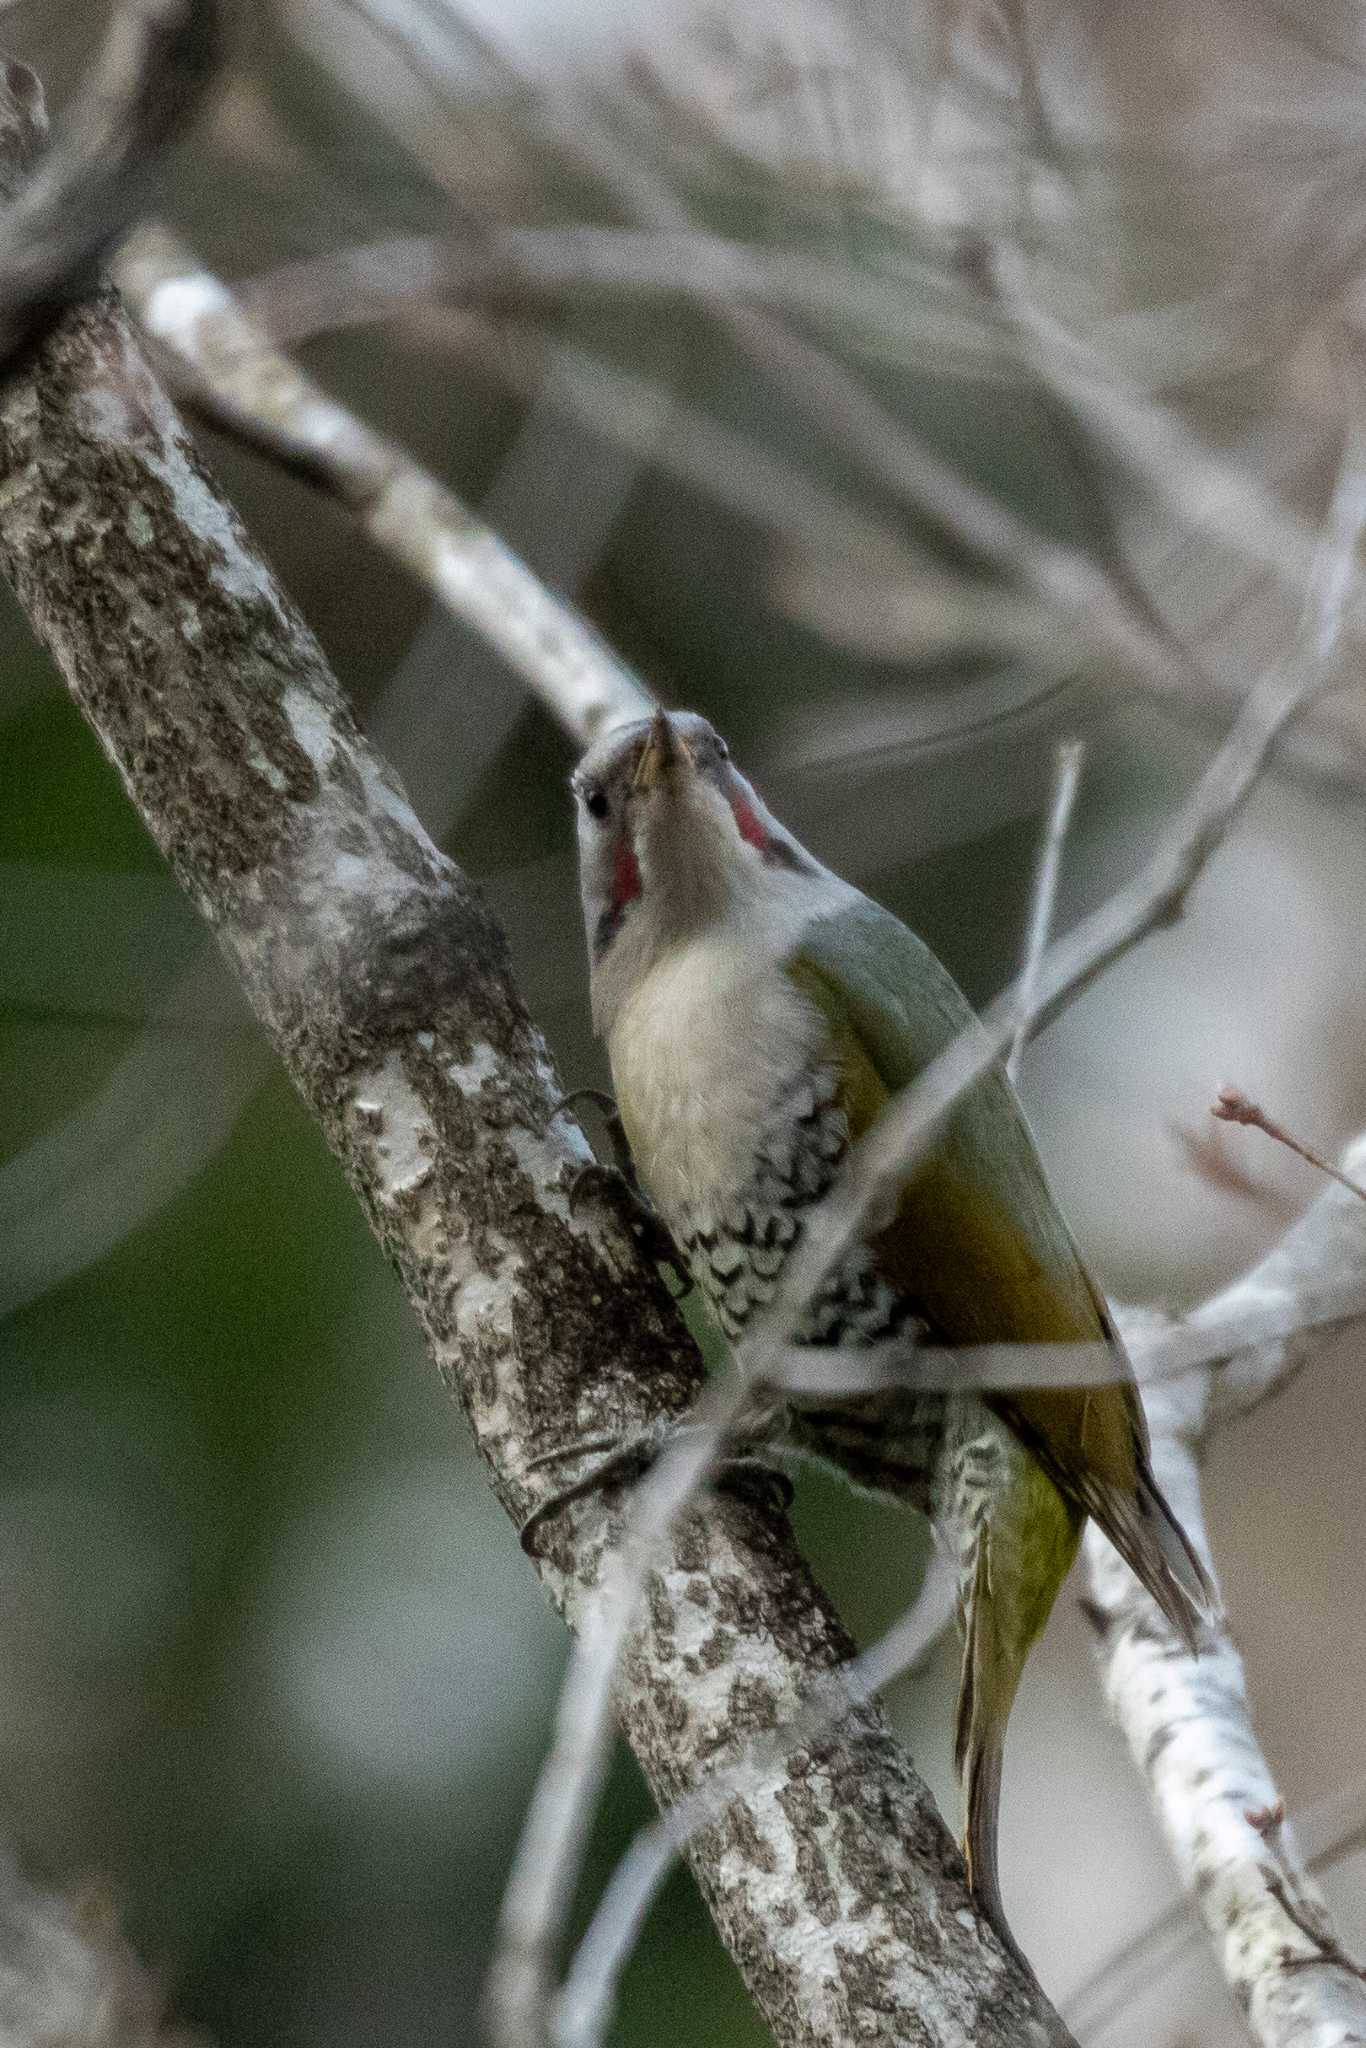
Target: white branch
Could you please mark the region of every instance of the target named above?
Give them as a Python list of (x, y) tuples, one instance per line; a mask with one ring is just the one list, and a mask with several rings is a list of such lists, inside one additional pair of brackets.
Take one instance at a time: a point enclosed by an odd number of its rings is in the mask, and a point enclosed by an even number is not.
[(571, 736), (585, 743), (604, 728), (649, 714), (651, 694), (576, 610), (556, 597), (469, 508), (407, 455), (326, 394), (246, 319), (227, 289), (161, 228), (140, 231), (122, 254), (117, 275), (144, 331), (160, 346), (187, 395), (207, 417), (339, 498), (354, 514), (368, 536), (501, 655)]
[[(1366, 2039), (1366, 1982), (1339, 1945), (1289, 1832), (1274, 1819), (1282, 1805), (1253, 1731), (1240, 1656), (1225, 1625), (1210, 1629), (1194, 1658), (1094, 1526), (1085, 1542), (1106, 1697), (1144, 1777), (1183, 1881), (1200, 1905), (1222, 1969), (1264, 2048), (1337, 2048)], [(1198, 1454), (1217, 1414), (1233, 1414), (1265, 1398), (1302, 1364), (1314, 1339), (1303, 1333), (1288, 1342), (1233, 1356), (1202, 1370), (1145, 1384), (1154, 1469), (1167, 1498), (1213, 1574), (1201, 1503)], [(1366, 1271), (1366, 1207), (1353, 1192), (1333, 1184), (1263, 1264), (1188, 1320), (1233, 1323), (1247, 1306), (1284, 1305), (1327, 1281), (1359, 1280)], [(1366, 512), (1366, 476), (1354, 436), (1346, 449), (1329, 521), (1316, 558), (1297, 643), (1283, 679), (1285, 688), (1331, 672), (1356, 573), (1356, 556)], [(1144, 1325), (1125, 1324), (1141, 1368)]]

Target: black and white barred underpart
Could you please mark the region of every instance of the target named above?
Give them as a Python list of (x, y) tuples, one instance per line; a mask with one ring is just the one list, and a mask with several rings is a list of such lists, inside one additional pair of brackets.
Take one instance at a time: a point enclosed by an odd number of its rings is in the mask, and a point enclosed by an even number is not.
[[(832, 1066), (799, 1076), (780, 1092), (761, 1135), (749, 1181), (705, 1211), (697, 1207), (673, 1222), (674, 1236), (725, 1337), (736, 1343), (774, 1296), (785, 1263), (803, 1237), (806, 1211), (827, 1192), (850, 1145), (847, 1119), (838, 1099), (838, 1074)], [(806, 1397), (791, 1416), (791, 1437), (798, 1446), (831, 1462), (858, 1485), (903, 1497), (928, 1512), (945, 1431), (945, 1396), (889, 1390), (842, 1399), (834, 1389), (829, 1400)], [(876, 1270), (872, 1253), (863, 1245), (852, 1250), (822, 1285), (794, 1336), (797, 1343), (842, 1349), (919, 1336), (925, 1327), (913, 1304)]]

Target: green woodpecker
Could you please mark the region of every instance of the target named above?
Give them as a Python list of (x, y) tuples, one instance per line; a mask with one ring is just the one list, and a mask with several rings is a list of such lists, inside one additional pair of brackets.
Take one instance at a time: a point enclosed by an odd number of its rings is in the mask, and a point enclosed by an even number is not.
[[(771, 815), (705, 719), (659, 712), (653, 720), (613, 730), (590, 749), (574, 776), (594, 1021), (607, 1043), (619, 1111), (638, 1174), (726, 1338), (735, 1343), (771, 1297), (809, 1209), (830, 1187), (846, 1152), (900, 1090), (973, 1018), (965, 997), (932, 953), (898, 920), (813, 859)], [(894, 1215), (841, 1263), (810, 1304), (797, 1341), (839, 1348), (928, 1333), (939, 1344), (1108, 1341), (1117, 1353), (1113, 1383), (986, 1396), (900, 1393), (827, 1400), (792, 1419), (792, 1435), (863, 1485), (906, 1499), (931, 1516), (956, 1565), (963, 1646), (957, 1732), (969, 1877), (981, 1905), (1013, 1949), (998, 1890), (996, 1835), (1004, 1730), (1023, 1664), (1074, 1558), (1086, 1515), (1093, 1516), (1188, 1641), (1211, 1604), (1207, 1580), (1152, 1479), (1141, 1407), (1108, 1315), (1053, 1199), (1012, 1086), (996, 1068), (962, 1099), (928, 1160), (907, 1180)]]

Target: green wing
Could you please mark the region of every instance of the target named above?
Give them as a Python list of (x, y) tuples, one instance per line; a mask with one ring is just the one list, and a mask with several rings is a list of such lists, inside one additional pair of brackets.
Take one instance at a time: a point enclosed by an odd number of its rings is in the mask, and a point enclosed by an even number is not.
[[(1108, 1335), (1105, 1315), (1044, 1177), (1034, 1144), (1013, 1090), (997, 1066), (958, 1105), (929, 1159), (908, 1188), (884, 1246), (888, 1263), (947, 1341), (1094, 1341)], [(931, 951), (891, 914), (869, 902), (812, 924), (788, 971), (824, 1014), (837, 1044), (852, 1131), (858, 1136), (879, 1114), (889, 1095), (910, 1083), (975, 1018), (965, 998)]]
[[(1010, 1084), (997, 1066), (968, 1092), (953, 1113), (930, 1157), (910, 1178), (893, 1220), (874, 1241), (879, 1262), (946, 1343), (1107, 1341), (1115, 1347), (1117, 1378), (1110, 1384), (1086, 1388), (1048, 1387), (991, 1397), (989, 1401), (1069, 1498), (1095, 1517), (1169, 1616), (1186, 1635), (1211, 1602), (1204, 1574), (1151, 1479), (1142, 1411), (1109, 1318), (1049, 1189), (1029, 1128)], [(891, 914), (867, 900), (810, 926), (787, 968), (793, 980), (824, 1015), (833, 1037), (852, 1134), (859, 1137), (881, 1112), (889, 1095), (907, 1084), (974, 1019), (964, 996), (931, 951)]]

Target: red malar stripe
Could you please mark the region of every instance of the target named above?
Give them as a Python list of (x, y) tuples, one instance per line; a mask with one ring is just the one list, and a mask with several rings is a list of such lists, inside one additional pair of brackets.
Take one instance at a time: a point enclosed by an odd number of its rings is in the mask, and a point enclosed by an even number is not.
[(768, 849), (769, 836), (754, 810), (744, 795), (736, 793), (730, 800), (737, 827), (743, 839), (762, 853)]
[(620, 909), (641, 894), (641, 880), (638, 861), (627, 837), (623, 834), (615, 843), (613, 852), (612, 902), (614, 908)]

